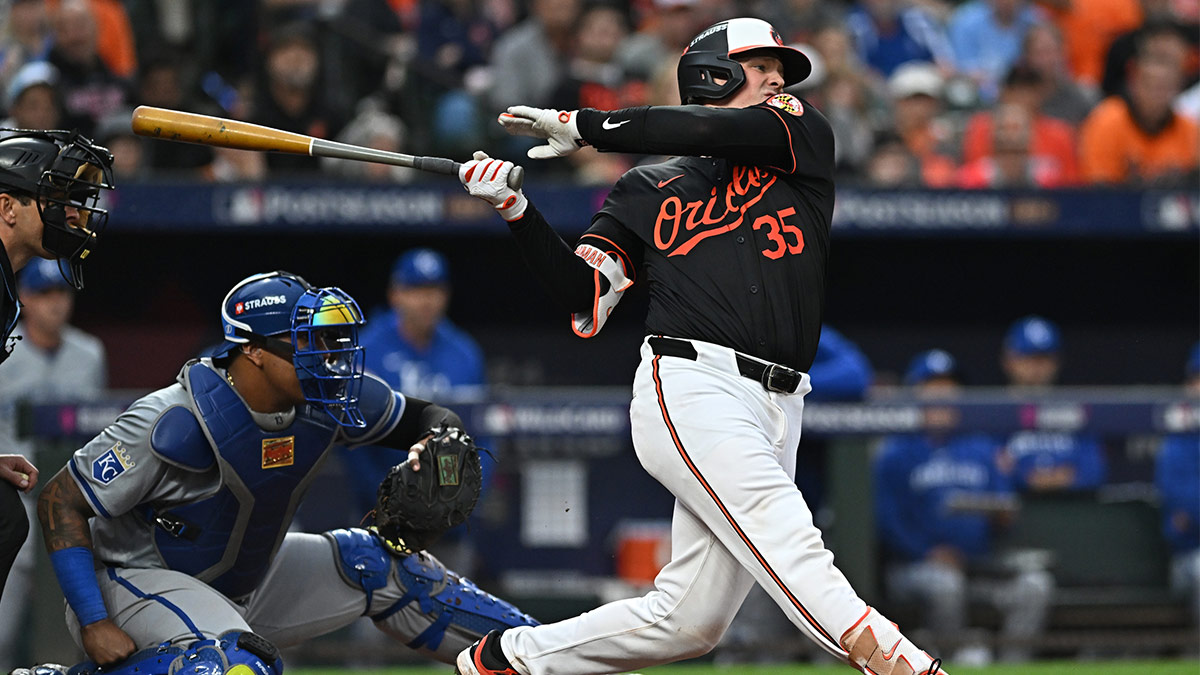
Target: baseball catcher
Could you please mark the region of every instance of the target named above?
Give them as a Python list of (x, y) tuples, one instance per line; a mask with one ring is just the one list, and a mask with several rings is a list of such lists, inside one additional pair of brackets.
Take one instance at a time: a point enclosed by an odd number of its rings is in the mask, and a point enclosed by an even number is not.
[[(374, 528), (388, 546), (398, 553), (409, 554), (428, 548), (444, 533), (467, 519), (478, 500), (482, 482), (482, 473), (479, 449), (464, 431), (456, 427), (443, 425), (430, 431), (427, 440), (411, 447), (409, 460), (392, 467), (379, 486), (374, 518)], [(421, 471), (422, 458), (428, 463)]]

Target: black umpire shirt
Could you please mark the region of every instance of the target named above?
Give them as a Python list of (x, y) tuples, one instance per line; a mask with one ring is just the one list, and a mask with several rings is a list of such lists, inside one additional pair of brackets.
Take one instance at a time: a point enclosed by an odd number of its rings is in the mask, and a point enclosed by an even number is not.
[(2, 330), (2, 340), (0, 340), (0, 363), (4, 362), (10, 356), (14, 340), (11, 335), (16, 326), (19, 309), (19, 303), (16, 288), (15, 275), (4, 245), (0, 241), (0, 281), (3, 285), (3, 289), (0, 293), (0, 330)]
[[(762, 104), (740, 109), (694, 106), (635, 108), (609, 112), (581, 109), (576, 120), (583, 139), (603, 150), (688, 156), (632, 169), (619, 180), (579, 241), (602, 250), (622, 263), (627, 277), (647, 285), (650, 297), (646, 333), (704, 340), (806, 372), (811, 365), (820, 335), (834, 198), (834, 138), (827, 120), (805, 101), (783, 93)], [(524, 216), (510, 224), (528, 262), (547, 287), (571, 312), (590, 312), (596, 299), (594, 270), (572, 253), (531, 204)]]

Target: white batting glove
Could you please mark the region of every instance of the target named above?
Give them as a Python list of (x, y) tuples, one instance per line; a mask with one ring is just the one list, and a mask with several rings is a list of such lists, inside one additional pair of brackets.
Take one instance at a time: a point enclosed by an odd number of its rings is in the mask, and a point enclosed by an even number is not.
[(562, 111), (521, 106), (513, 106), (499, 116), (498, 121), (509, 134), (525, 136), (547, 140), (547, 144), (531, 148), (527, 154), (531, 159), (543, 159), (566, 156), (589, 144), (580, 137), (576, 121), (577, 111)]
[(491, 204), (504, 219), (511, 222), (520, 218), (526, 210), (528, 200), (520, 189), (515, 191), (507, 185), (507, 178), (515, 165), (511, 162), (491, 158), (482, 151), (476, 151), (473, 155), (473, 160), (462, 164), (459, 173), (460, 180), (470, 194)]

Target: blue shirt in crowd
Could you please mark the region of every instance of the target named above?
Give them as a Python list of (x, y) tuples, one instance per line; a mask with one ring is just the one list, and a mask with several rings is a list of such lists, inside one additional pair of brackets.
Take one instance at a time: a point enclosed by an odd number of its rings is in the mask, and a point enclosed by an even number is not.
[(910, 61), (924, 61), (950, 66), (953, 62), (953, 53), (948, 40), (933, 18), (923, 10), (918, 8), (901, 9), (894, 25), (881, 32), (880, 27), (862, 6), (856, 8), (847, 16), (846, 23), (862, 61), (887, 77), (899, 66)]
[(955, 11), (948, 24), (948, 37), (954, 53), (955, 64), (960, 71), (980, 77), (980, 93), (984, 101), (995, 101), (1001, 83), (1012, 66), (1021, 57), (1023, 41), (1029, 29), (1039, 23), (1041, 14), (1035, 7), (1028, 5), (1020, 8), (1011, 24), (1003, 25), (997, 21), (991, 3), (985, 0), (974, 0), (963, 5)]
[(1091, 436), (1052, 432), (1027, 431), (1017, 433), (1010, 437), (1006, 446), (1007, 451), (1014, 462), (1013, 473), (1014, 488), (1021, 491), (1032, 490), (1031, 480), (1035, 472), (1069, 466), (1074, 470), (1074, 482), (1059, 488), (1067, 490), (1085, 490), (1098, 488), (1106, 479), (1107, 467), (1102, 448), (1097, 439)]

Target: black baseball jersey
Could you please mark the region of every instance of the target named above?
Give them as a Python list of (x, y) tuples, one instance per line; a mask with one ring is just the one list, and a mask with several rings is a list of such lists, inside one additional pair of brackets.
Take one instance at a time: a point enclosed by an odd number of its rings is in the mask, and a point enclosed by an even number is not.
[[(648, 286), (650, 301), (646, 322), (646, 332), (707, 341), (801, 370), (810, 367), (820, 334), (833, 203), (833, 134), (826, 119), (805, 101), (781, 94), (760, 105), (739, 109), (692, 106), (640, 109), (612, 112), (580, 111), (577, 122), (584, 139), (602, 149), (696, 155), (632, 169), (619, 180), (579, 243), (617, 257), (629, 278)], [(573, 311), (583, 311), (583, 297), (596, 298), (593, 269), (586, 266), (570, 285), (579, 290), (567, 297), (567, 261), (560, 259), (558, 274), (542, 272)], [(528, 215), (512, 224), (519, 241), (529, 219)]]
[(3, 287), (0, 291), (0, 363), (4, 362), (10, 356), (14, 339), (11, 335), (16, 326), (20, 306), (17, 293), (17, 288), (14, 271), (9, 258), (2, 242), (0, 242), (0, 283)]

